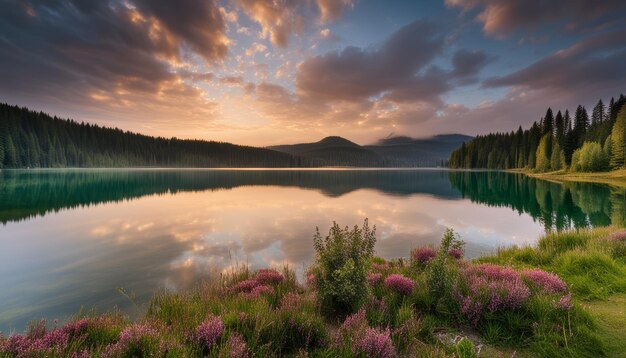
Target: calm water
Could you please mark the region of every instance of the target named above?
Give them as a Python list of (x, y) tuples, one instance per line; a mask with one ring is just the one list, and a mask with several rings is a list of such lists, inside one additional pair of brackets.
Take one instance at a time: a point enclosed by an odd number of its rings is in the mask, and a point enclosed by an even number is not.
[(438, 170), (138, 170), (68, 170), (64, 171), (0, 171), (0, 330), (6, 333), (12, 330), (22, 331), (29, 320), (44, 317), (63, 321), (83, 307), (106, 311), (116, 306), (132, 316), (141, 310), (118, 290), (122, 287), (141, 307), (159, 287), (174, 290), (189, 288), (211, 272), (245, 261), (256, 267), (291, 264), (301, 271), (312, 259), (312, 236), (317, 225), (325, 233), (334, 220), (343, 225), (360, 224), (366, 216), (378, 229), (377, 253), (385, 258), (406, 257), (412, 247), (437, 243), (446, 226), (454, 228), (467, 243), (467, 255), (472, 257), (491, 252), (498, 246), (533, 244), (544, 231), (573, 227), (623, 225), (626, 215), (626, 190), (601, 185), (578, 183), (559, 184), (531, 179), (521, 175), (496, 172), (458, 172)]

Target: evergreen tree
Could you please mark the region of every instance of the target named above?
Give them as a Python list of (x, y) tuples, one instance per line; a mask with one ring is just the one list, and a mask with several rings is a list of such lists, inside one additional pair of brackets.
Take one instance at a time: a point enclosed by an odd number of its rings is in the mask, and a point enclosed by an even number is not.
[(610, 136), (611, 140), (611, 149), (610, 166), (614, 169), (618, 169), (623, 168), (625, 164), (626, 154), (626, 108), (624, 108), (618, 114)]
[(592, 114), (592, 125), (597, 125), (603, 122), (605, 118), (605, 107), (601, 99), (600, 99), (594, 108)]
[(543, 123), (543, 135), (548, 134), (553, 135), (554, 131), (554, 118), (553, 113), (551, 108), (548, 108), (548, 109), (544, 118)]
[(4, 167), (13, 168), (17, 167), (17, 154), (16, 149), (14, 143), (10, 134), (9, 133), (6, 137), (5, 151), (4, 158)]
[(556, 141), (558, 144), (561, 149), (564, 145), (566, 125), (565, 120), (565, 119), (562, 114), (560, 110), (559, 110), (555, 118), (555, 133)]
[(576, 110), (574, 122), (574, 129), (575, 145), (577, 148), (582, 146), (584, 139), (586, 133), (589, 126), (589, 120), (588, 115), (586, 110), (584, 106), (579, 105)]
[(564, 168), (564, 161), (565, 163), (563, 151), (560, 148), (558, 141), (554, 141), (550, 163), (551, 169), (556, 171)]
[(549, 134), (545, 134), (541, 139), (538, 147), (536, 153), (536, 164), (535, 168), (541, 172), (548, 172), (551, 168), (551, 161), (550, 157), (548, 153), (548, 148), (552, 146), (552, 136)]

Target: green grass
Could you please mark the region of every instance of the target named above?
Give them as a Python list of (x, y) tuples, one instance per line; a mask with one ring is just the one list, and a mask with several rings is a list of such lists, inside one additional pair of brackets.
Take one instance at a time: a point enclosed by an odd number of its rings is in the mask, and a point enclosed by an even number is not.
[[(257, 295), (249, 291), (238, 292), (239, 283), (254, 279), (258, 288), (261, 276), (244, 266), (216, 275), (209, 281), (186, 293), (161, 292), (153, 298), (144, 316), (136, 322), (130, 322), (118, 313), (81, 315), (64, 328), (47, 332), (41, 322), (33, 324), (23, 337), (0, 338), (0, 357), (14, 357), (19, 350), (27, 356), (61, 357), (84, 351), (97, 358), (111, 352), (113, 357), (151, 356), (164, 357), (197, 356), (228, 357), (245, 343), (244, 352), (250, 356), (298, 356), (327, 357), (378, 356), (357, 344), (368, 335), (378, 335), (378, 341), (387, 341), (398, 356), (443, 357), (488, 357), (623, 357), (626, 350), (626, 238), (607, 239), (618, 228), (605, 228), (548, 234), (534, 247), (517, 247), (499, 250), (496, 254), (473, 261), (457, 260), (448, 255), (447, 245), (456, 243), (452, 233), (448, 233), (436, 258), (426, 264), (405, 260), (386, 261), (375, 257), (367, 273), (381, 273), (379, 281), (365, 286), (362, 320), (348, 329), (345, 322), (357, 319), (348, 312), (341, 314), (323, 307), (317, 287), (298, 283), (292, 270), (285, 268), (278, 270), (282, 279), (265, 283), (265, 290)], [(527, 290), (519, 304), (491, 309), (493, 292), (500, 292), (505, 302), (512, 289), (498, 275), (517, 275)], [(552, 292), (529, 280), (523, 272), (531, 267), (555, 273), (567, 284), (567, 291)], [(213, 343), (201, 339), (199, 328), (217, 317), (221, 325)], [(392, 274), (402, 275), (414, 285), (410, 294), (383, 281)], [(472, 316), (463, 308), (463, 296), (483, 305), (478, 318)], [(569, 291), (572, 295), (572, 308), (560, 306)], [(59, 342), (51, 339), (56, 333), (66, 333)], [(334, 260), (344, 260), (341, 251), (333, 254)], [(340, 283), (338, 288), (353, 287), (352, 283)], [(310, 272), (323, 272), (323, 267), (317, 266)], [(497, 273), (483, 274), (481, 268)], [(499, 266), (480, 266), (487, 263)], [(20, 349), (19, 342), (27, 342)]]

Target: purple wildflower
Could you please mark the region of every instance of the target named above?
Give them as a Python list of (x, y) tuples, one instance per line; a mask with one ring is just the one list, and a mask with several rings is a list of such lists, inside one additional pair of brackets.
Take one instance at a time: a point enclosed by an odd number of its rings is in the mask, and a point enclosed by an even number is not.
[(436, 257), (437, 253), (436, 252), (433, 248), (427, 247), (420, 247), (422, 248), (417, 248), (412, 251), (411, 255), (414, 261), (423, 266), (429, 263), (432, 259)]
[(367, 280), (370, 286), (374, 286), (378, 285), (381, 281), (382, 277), (382, 274), (380, 273), (369, 273), (367, 277)]
[(263, 284), (276, 284), (281, 282), (284, 280), (284, 276), (276, 270), (270, 269), (262, 269), (257, 272), (255, 279), (258, 283)]
[(271, 295), (274, 293), (274, 289), (270, 286), (264, 285), (260, 285), (255, 287), (251, 290), (249, 294), (245, 295), (250, 298), (255, 298), (259, 297), (263, 295)]
[(89, 326), (90, 322), (89, 318), (84, 318), (79, 320), (71, 322), (65, 325), (62, 329), (64, 331), (72, 338), (80, 336), (86, 332)]
[(573, 308), (573, 304), (571, 300), (573, 294), (569, 293), (560, 298), (559, 300), (556, 304), (556, 308), (567, 311)]
[(368, 357), (377, 357), (384, 358), (393, 357), (395, 354), (394, 346), (390, 336), (390, 331), (388, 327), (385, 331), (381, 331), (374, 328), (367, 327), (364, 333), (356, 342), (354, 349), (356, 354), (361, 353)]
[(398, 274), (392, 274), (387, 277), (384, 281), (385, 286), (396, 292), (404, 295), (408, 295), (412, 293), (415, 284), (413, 280), (402, 275)]
[(247, 345), (245, 341), (241, 335), (236, 333), (230, 335), (226, 345), (228, 352), (228, 358), (247, 358), (249, 355), (249, 351)]
[(259, 282), (255, 279), (248, 279), (238, 283), (231, 287), (231, 290), (235, 292), (248, 292), (255, 288), (255, 287), (259, 285)]
[(374, 263), (371, 265), (371, 269), (374, 271), (386, 271), (390, 269), (391, 267), (389, 263), (387, 262), (383, 262), (385, 263)]
[(544, 292), (552, 294), (561, 293), (566, 291), (567, 289), (565, 282), (560, 279), (557, 275), (538, 269), (528, 269), (523, 272), (523, 276), (535, 286), (542, 289)]
[(211, 316), (198, 326), (196, 330), (196, 335), (195, 335), (197, 343), (201, 346), (207, 351), (210, 350), (217, 341), (222, 335), (224, 330), (224, 325), (220, 316)]
[(464, 254), (463, 250), (459, 249), (450, 249), (448, 252), (448, 256), (458, 260), (462, 258)]
[(341, 347), (346, 341), (352, 341), (352, 337), (357, 337), (364, 331), (367, 326), (366, 315), (365, 309), (361, 308), (358, 312), (351, 315), (346, 318), (338, 330), (335, 337), (335, 341), (334, 345), (337, 347)]
[(316, 282), (316, 276), (313, 274), (308, 274), (306, 280), (307, 285), (312, 286), (314, 286)]
[(289, 292), (283, 296), (281, 300), (280, 307), (282, 310), (289, 311), (296, 311), (301, 305), (303, 301), (303, 300), (302, 296), (298, 295), (297, 293)]
[(91, 358), (92, 354), (88, 351), (90, 350), (85, 349), (78, 352), (73, 352), (70, 358)]

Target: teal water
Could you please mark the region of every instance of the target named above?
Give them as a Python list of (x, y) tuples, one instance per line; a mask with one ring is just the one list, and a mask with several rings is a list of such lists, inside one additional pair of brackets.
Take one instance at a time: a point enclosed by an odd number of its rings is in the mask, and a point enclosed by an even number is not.
[(137, 315), (158, 289), (178, 290), (189, 288), (212, 273), (244, 261), (256, 268), (271, 265), (292, 264), (300, 273), (313, 258), (312, 239), (316, 227), (325, 232), (335, 220), (342, 225), (360, 224), (365, 217), (377, 226), (377, 254), (386, 258), (407, 257), (412, 247), (437, 243), (446, 227), (454, 228), (467, 243), (467, 256), (474, 257), (492, 252), (500, 246), (533, 244), (546, 231), (580, 227), (623, 225), (626, 220), (626, 190), (592, 183), (552, 183), (510, 173), (433, 170), (43, 170), (39, 171), (0, 171), (0, 332), (22, 331), (29, 320), (43, 318), (65, 320), (82, 308), (109, 311), (116, 307), (130, 315)]

